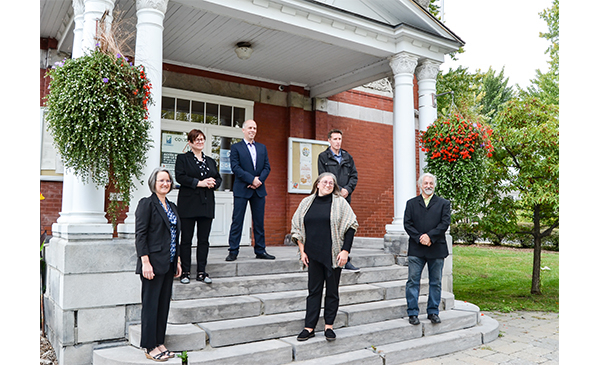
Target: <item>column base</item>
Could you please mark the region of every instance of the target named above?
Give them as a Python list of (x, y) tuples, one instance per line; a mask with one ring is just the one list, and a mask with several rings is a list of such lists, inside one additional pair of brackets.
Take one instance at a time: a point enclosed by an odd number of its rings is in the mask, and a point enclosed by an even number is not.
[(52, 226), (52, 236), (62, 238), (69, 240), (105, 240), (103, 239), (111, 240), (113, 237), (113, 229), (111, 224), (105, 223), (54, 223)]
[(384, 252), (391, 253), (397, 256), (397, 263), (406, 266), (407, 264), (407, 258), (409, 237), (405, 231), (399, 226), (394, 224), (386, 225), (386, 233), (384, 236)]
[(126, 222), (117, 225), (117, 233), (119, 238), (130, 239), (135, 239), (135, 223), (126, 223)]

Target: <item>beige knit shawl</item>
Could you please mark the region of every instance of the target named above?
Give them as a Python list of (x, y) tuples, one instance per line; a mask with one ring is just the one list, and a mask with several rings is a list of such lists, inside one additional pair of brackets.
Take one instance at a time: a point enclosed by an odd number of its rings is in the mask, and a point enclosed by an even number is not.
[[(332, 267), (337, 269), (337, 256), (340, 252), (344, 242), (344, 236), (347, 230), (352, 228), (356, 231), (358, 227), (358, 223), (355, 215), (347, 200), (336, 194), (333, 193), (330, 217), (331, 225), (332, 251)], [(315, 193), (303, 199), (300, 203), (292, 218), (291, 240), (298, 245), (298, 242), (305, 244), (306, 236), (304, 221), (304, 217), (318, 193)]]

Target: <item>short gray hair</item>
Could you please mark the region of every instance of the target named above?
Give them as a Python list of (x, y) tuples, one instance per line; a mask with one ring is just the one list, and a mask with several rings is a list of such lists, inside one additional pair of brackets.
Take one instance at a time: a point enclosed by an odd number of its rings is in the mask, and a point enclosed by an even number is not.
[(170, 181), (171, 179), (171, 184), (169, 192), (172, 190), (174, 183), (172, 176), (169, 170), (163, 167), (158, 167), (153, 170), (149, 177), (148, 182), (149, 188), (151, 192), (155, 194), (156, 192), (156, 188), (155, 188), (157, 180), (157, 175), (161, 172), (166, 172), (169, 176)]
[(418, 185), (421, 189), (423, 183), (423, 179), (426, 177), (430, 177), (433, 179), (434, 187), (438, 186), (437, 185), (437, 180), (436, 176), (430, 173), (425, 173), (421, 174), (418, 180)]

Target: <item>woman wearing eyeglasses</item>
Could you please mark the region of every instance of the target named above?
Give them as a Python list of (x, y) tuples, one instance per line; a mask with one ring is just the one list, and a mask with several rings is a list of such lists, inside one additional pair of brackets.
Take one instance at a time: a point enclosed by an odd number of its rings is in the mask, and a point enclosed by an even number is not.
[(342, 269), (347, 262), (354, 236), (358, 226), (355, 214), (348, 203), (340, 194), (335, 175), (326, 171), (318, 177), (313, 186), (311, 194), (302, 200), (292, 218), (291, 238), (298, 245), (302, 264), (308, 267), (308, 295), (306, 301), (305, 327), (297, 337), (297, 341), (304, 341), (315, 336), (314, 331), (319, 317), (324, 282), (326, 286), (325, 305), (324, 311), (325, 329), (324, 335), (329, 342), (335, 340), (336, 336), (333, 330), (333, 325), (339, 305), (339, 283)]
[(191, 248), (194, 229), (197, 228), (196, 271), (196, 280), (210, 285), (213, 281), (206, 272), (207, 259), (209, 248), (209, 237), (215, 210), (215, 200), (214, 191), (219, 188), (222, 181), (215, 160), (207, 156), (203, 152), (206, 140), (204, 133), (197, 129), (192, 129), (187, 136), (190, 151), (177, 156), (175, 167), (175, 173), (177, 181), (180, 185), (177, 202), (182, 223), (181, 242), (181, 257), (183, 274), (180, 280), (183, 284), (190, 284), (191, 258)]
[(168, 170), (161, 168), (157, 168), (151, 174), (147, 183), (153, 195), (140, 200), (135, 212), (135, 243), (138, 260), (135, 273), (140, 275), (142, 286), (141, 300), (142, 304), (141, 317), (141, 334), (140, 347), (144, 348), (146, 357), (155, 361), (165, 361), (175, 356), (173, 352), (167, 350), (164, 344), (174, 277), (180, 277), (182, 269), (179, 260), (179, 243), (180, 222), (176, 205), (168, 200), (165, 196), (172, 190), (172, 178)]

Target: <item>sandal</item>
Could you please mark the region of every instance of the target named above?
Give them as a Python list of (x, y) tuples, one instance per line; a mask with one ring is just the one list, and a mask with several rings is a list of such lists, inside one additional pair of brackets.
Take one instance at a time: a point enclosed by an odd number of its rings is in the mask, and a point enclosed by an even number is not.
[(170, 358), (174, 358), (176, 355), (176, 353), (168, 350), (164, 345), (160, 345), (156, 347), (160, 348), (158, 349), (161, 350), (160, 346), (161, 347), (165, 348), (163, 349), (165, 350), (161, 353), (164, 354), (166, 356), (168, 356)]
[(154, 356), (149, 353), (152, 351), (148, 351), (148, 349), (145, 349), (145, 352), (146, 358), (154, 361), (161, 362), (167, 361), (170, 358), (163, 352), (161, 352)]

